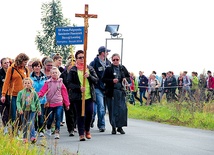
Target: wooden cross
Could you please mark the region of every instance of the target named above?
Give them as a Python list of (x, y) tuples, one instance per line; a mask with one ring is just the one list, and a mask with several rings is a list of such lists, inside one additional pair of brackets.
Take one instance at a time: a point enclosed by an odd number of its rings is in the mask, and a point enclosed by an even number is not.
[[(86, 63), (87, 51), (87, 47), (88, 31), (88, 26), (89, 28), (88, 19), (91, 18), (97, 18), (97, 15), (95, 14), (88, 14), (88, 4), (85, 4), (85, 14), (75, 14), (75, 17), (79, 17), (84, 18), (84, 64), (83, 79), (83, 87), (85, 87), (86, 77), (85, 79), (84, 75), (86, 71)], [(85, 92), (83, 92), (82, 95), (82, 111), (81, 116), (85, 116)]]

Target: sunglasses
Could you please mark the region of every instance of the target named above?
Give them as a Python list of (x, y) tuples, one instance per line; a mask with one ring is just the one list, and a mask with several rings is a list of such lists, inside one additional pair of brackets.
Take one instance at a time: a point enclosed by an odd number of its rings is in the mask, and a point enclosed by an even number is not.
[(119, 61), (119, 59), (114, 59), (111, 61)]
[(76, 58), (78, 59), (84, 59), (84, 56), (80, 57)]

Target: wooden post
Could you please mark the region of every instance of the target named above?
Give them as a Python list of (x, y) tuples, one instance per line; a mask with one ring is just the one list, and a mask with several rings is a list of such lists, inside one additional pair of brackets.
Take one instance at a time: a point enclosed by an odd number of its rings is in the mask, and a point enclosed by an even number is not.
[[(75, 17), (80, 17), (84, 18), (84, 50), (83, 48), (84, 52), (84, 68), (83, 75), (84, 77), (84, 73), (85, 75), (87, 64), (86, 66), (87, 50), (87, 45), (88, 29), (89, 25), (88, 23), (88, 19), (91, 18), (97, 18), (97, 15), (95, 14), (88, 14), (88, 4), (85, 4), (85, 13), (83, 14), (75, 14)], [(83, 92), (82, 95), (82, 111), (81, 116), (85, 116), (85, 92)], [(85, 87), (86, 78), (83, 77), (83, 83), (83, 87)]]

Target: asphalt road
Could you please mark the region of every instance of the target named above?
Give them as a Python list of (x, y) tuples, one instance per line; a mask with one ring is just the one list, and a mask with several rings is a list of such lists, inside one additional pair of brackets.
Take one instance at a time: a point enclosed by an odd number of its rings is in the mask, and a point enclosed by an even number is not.
[(79, 137), (77, 133), (74, 137), (69, 137), (65, 126), (61, 127), (60, 140), (55, 140), (53, 135), (51, 138), (47, 138), (49, 146), (53, 150), (51, 154), (61, 154), (67, 152), (79, 153), (79, 155), (214, 155), (214, 131), (209, 131), (169, 125), (146, 121), (137, 120), (131, 119), (128, 120), (128, 127), (124, 127), (125, 135), (118, 134), (114, 135), (111, 134), (111, 128), (109, 124), (108, 118), (106, 115), (106, 131), (101, 134), (95, 126), (92, 130), (91, 128), (92, 139), (81, 142), (79, 141)]

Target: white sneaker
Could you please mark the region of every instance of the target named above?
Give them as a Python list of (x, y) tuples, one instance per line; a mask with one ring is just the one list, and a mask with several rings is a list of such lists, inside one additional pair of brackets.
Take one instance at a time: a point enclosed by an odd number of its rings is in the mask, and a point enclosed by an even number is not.
[(37, 135), (37, 131), (35, 131), (35, 136), (34, 134), (35, 138)]
[(52, 132), (51, 134), (51, 129), (47, 129), (46, 134), (49, 136), (51, 136)]
[(55, 139), (60, 139), (59, 133), (55, 133), (55, 137), (54, 135)]
[(8, 127), (4, 127), (4, 135), (8, 134)]
[(40, 132), (39, 135), (40, 137), (44, 137), (44, 133), (42, 132)]

